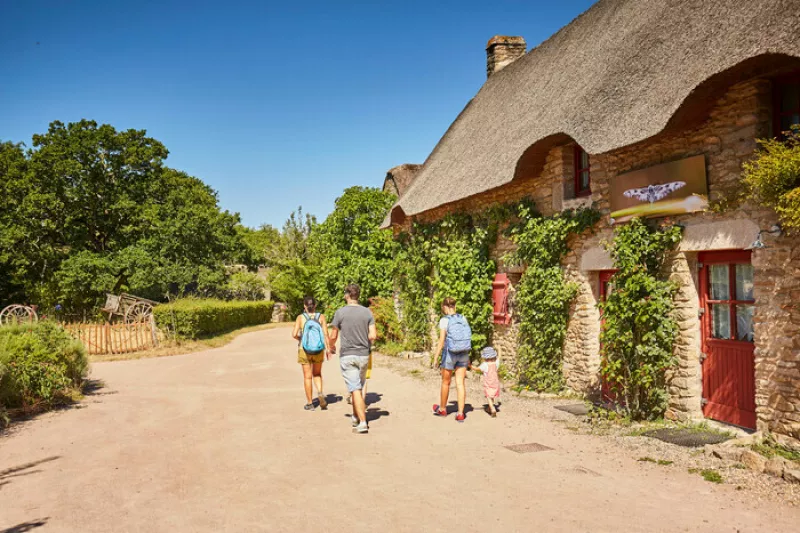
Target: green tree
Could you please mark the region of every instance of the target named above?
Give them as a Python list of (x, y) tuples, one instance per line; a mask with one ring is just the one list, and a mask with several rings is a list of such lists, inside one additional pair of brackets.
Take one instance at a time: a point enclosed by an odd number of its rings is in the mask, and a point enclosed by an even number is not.
[(148, 298), (161, 299), (169, 292), (195, 291), (205, 293), (216, 290), (226, 279), (224, 264), (243, 251), (238, 215), (220, 210), (216, 193), (200, 180), (163, 165), (168, 152), (165, 146), (141, 130), (118, 131), (112, 127), (85, 120), (67, 125), (54, 121), (45, 134), (33, 136), (33, 148), (26, 151), (7, 143), (0, 145), (0, 178), (7, 201), (0, 213), (0, 271), (9, 272), (12, 286), (3, 288), (7, 299), (16, 286), (22, 289), (14, 296), (48, 307), (60, 301), (70, 312), (84, 311), (102, 300), (104, 291), (127, 290)]
[(361, 299), (365, 304), (373, 297), (391, 295), (393, 290), (394, 258), (396, 245), (390, 230), (379, 228), (394, 200), (395, 196), (376, 188), (360, 187), (350, 187), (336, 200), (334, 210), (310, 235), (309, 243), (314, 260), (320, 267), (313, 281), (314, 292), (329, 313), (344, 304), (343, 289), (348, 283), (358, 283), (361, 287)]
[(269, 272), (268, 278), (275, 300), (287, 303), (290, 315), (295, 316), (302, 312), (302, 300), (305, 295), (313, 294), (313, 282), (317, 267), (311, 256), (308, 244), (309, 237), (318, 223), (313, 215), (303, 213), (302, 206), (292, 213), (283, 226), (274, 254), (268, 257), (267, 265)]

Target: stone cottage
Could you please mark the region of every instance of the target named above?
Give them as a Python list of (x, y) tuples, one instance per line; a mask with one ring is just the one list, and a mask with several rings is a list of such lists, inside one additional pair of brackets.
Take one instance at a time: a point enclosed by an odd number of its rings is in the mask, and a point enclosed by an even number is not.
[[(781, 233), (774, 212), (748, 203), (718, 214), (704, 208), (738, 189), (742, 163), (753, 156), (757, 139), (779, 134), (800, 119), (800, 0), (602, 0), (529, 53), (521, 37), (493, 37), (487, 45), (487, 81), (451, 125), (389, 213), (385, 224), (401, 229), (414, 221), (433, 221), (453, 211), (477, 212), (492, 204), (532, 197), (543, 215), (574, 207), (594, 205), (603, 215), (595, 231), (577, 238), (563, 266), (566, 277), (579, 283), (581, 290), (572, 310), (564, 352), (564, 372), (569, 388), (589, 395), (599, 390), (600, 315), (596, 304), (603, 298), (614, 266), (600, 242), (611, 239), (614, 226), (637, 214), (670, 215), (685, 228), (682, 243), (670, 262), (670, 276), (681, 285), (676, 299), (681, 330), (674, 348), (680, 362), (670, 381), (670, 416), (684, 420), (708, 417), (745, 427), (771, 431), (786, 438), (800, 438), (800, 239)], [(495, 341), (513, 347), (514, 319), (495, 313)], [(500, 265), (498, 274), (513, 285), (519, 274)], [(511, 245), (500, 240), (497, 257)]]

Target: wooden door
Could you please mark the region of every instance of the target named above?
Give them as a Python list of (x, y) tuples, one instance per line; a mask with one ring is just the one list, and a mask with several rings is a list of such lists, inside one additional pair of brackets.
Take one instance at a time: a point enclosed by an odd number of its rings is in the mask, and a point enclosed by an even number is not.
[(702, 353), (703, 413), (707, 417), (747, 428), (756, 428), (753, 326), (753, 317), (755, 308), (753, 294), (753, 270), (750, 251), (728, 251), (724, 252), (705, 252), (700, 254), (700, 284), (702, 323)]

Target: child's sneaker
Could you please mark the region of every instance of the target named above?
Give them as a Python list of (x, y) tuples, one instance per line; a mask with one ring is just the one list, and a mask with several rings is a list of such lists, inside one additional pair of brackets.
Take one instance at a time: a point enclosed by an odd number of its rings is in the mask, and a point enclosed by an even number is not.
[(315, 410), (316, 408), (316, 407), (313, 403), (309, 403), (304, 406), (304, 410), (311, 411)]
[(442, 417), (446, 417), (447, 413), (446, 409), (440, 408), (439, 404), (434, 404), (433, 407), (433, 414), (436, 416)]
[(463, 413), (459, 413), (458, 415), (457, 413), (456, 420), (457, 422), (462, 423), (465, 421), (465, 416)]

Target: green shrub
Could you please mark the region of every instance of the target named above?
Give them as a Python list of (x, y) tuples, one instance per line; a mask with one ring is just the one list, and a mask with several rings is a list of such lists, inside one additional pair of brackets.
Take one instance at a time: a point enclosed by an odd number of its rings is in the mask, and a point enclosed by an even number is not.
[(265, 279), (261, 278), (258, 274), (250, 272), (237, 272), (232, 274), (225, 287), (224, 292), (226, 297), (233, 300), (256, 301), (263, 301), (270, 286)]
[[(52, 322), (41, 322), (37, 324), (0, 327), (0, 413), (8, 409), (20, 409), (24, 412), (50, 407), (66, 400), (78, 391), (88, 371), (88, 361), (85, 350), (79, 341), (72, 338), (63, 328)], [(0, 414), (0, 425), (3, 423), (4, 415)]]
[(380, 345), (400, 342), (403, 336), (402, 328), (394, 306), (393, 298), (383, 297), (370, 298), (370, 308), (374, 317), (378, 336), (376, 342)]
[(241, 301), (227, 301), (208, 299), (194, 299), (188, 298), (155, 307), (154, 314), (157, 326), (172, 336), (192, 339), (221, 333), (248, 326), (268, 323), (271, 319), (274, 302), (268, 301), (253, 302)]

